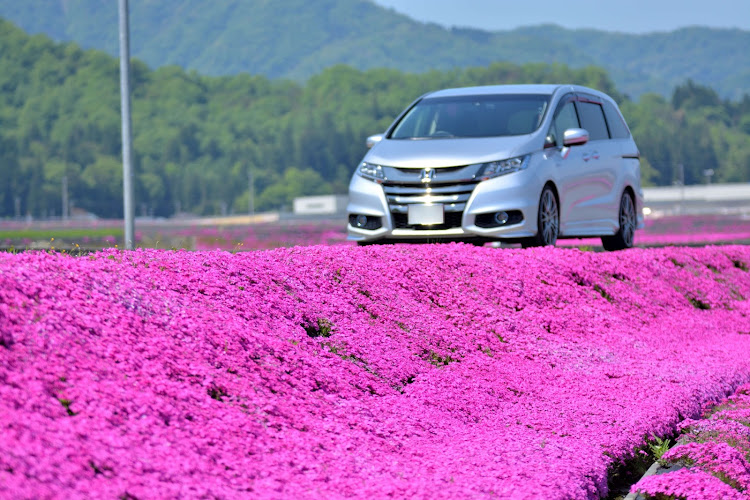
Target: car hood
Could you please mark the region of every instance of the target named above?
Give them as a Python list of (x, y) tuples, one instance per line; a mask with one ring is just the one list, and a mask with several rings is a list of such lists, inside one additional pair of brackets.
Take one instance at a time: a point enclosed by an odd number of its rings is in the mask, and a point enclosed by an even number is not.
[(367, 162), (387, 166), (402, 168), (436, 168), (466, 165), (506, 159), (525, 154), (533, 150), (532, 144), (536, 134), (518, 136), (483, 138), (446, 138), (424, 139), (384, 139), (373, 147), (363, 159)]

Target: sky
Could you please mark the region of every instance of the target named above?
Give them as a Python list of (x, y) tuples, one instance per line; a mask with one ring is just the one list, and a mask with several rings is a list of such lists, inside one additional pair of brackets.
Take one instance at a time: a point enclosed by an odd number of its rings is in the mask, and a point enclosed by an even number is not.
[(471, 27), (488, 30), (509, 30), (517, 27), (553, 23), (569, 29), (585, 28), (632, 33), (644, 33), (658, 31), (670, 31), (682, 27), (695, 25), (750, 30), (750, 0), (634, 0), (569, 0), (565, 1), (555, 0), (373, 0), (378, 4), (395, 10), (423, 22), (433, 22), (448, 27), (454, 26)]

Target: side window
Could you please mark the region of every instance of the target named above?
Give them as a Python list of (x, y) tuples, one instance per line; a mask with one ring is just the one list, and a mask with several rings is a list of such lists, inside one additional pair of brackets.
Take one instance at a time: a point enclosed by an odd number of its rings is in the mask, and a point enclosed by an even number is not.
[(612, 138), (618, 139), (627, 138), (631, 135), (621, 115), (612, 103), (605, 101), (603, 105), (604, 111)]
[(565, 130), (572, 128), (580, 128), (578, 117), (573, 100), (569, 100), (558, 107), (555, 114), (550, 132), (550, 133), (555, 139), (557, 146), (562, 147), (563, 143), (563, 134)]
[(597, 103), (582, 101), (577, 102), (581, 117), (582, 127), (587, 130), (591, 141), (609, 139), (609, 133), (601, 105)]

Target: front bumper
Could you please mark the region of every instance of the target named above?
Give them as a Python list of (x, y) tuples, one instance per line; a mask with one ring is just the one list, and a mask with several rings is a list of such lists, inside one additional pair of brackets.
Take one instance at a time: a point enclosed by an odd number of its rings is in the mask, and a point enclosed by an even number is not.
[[(511, 241), (533, 236), (537, 229), (538, 194), (536, 190), (533, 175), (529, 169), (483, 181), (465, 183), (454, 190), (456, 194), (444, 193), (452, 186), (445, 184), (434, 184), (435, 195), (401, 196), (392, 193), (396, 187), (374, 182), (354, 174), (349, 187), (349, 202), (347, 210), (351, 217), (348, 226), (348, 239), (359, 242), (394, 241), (482, 241), (505, 240)], [(414, 225), (408, 223), (406, 206), (417, 203), (444, 205), (445, 223), (438, 225)], [(376, 230), (358, 227), (355, 221), (359, 214), (371, 219), (379, 218), (379, 226)], [(499, 212), (513, 213), (507, 224), (491, 227), (493, 215)]]

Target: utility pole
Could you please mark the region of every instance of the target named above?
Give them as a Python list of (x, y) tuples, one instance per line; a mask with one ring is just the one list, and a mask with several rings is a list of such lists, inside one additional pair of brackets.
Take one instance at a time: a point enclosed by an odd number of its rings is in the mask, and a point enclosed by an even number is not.
[(125, 248), (129, 250), (134, 249), (134, 198), (132, 156), (132, 126), (130, 110), (130, 77), (129, 14), (128, 0), (119, 0), (119, 31), (120, 53), (120, 80), (122, 124), (123, 188), (123, 200), (125, 227)]

